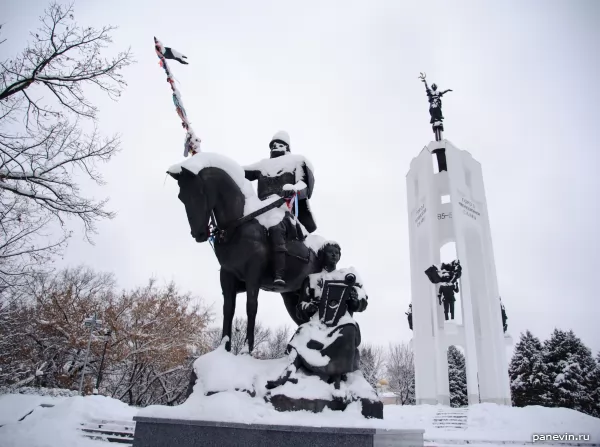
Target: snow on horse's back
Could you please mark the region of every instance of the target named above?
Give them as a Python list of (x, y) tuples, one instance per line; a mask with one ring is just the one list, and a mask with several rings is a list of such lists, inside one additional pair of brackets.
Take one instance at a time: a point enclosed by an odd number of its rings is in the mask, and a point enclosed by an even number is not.
[[(216, 168), (223, 170), (236, 184), (245, 197), (244, 212), (245, 216), (279, 199), (276, 195), (274, 195), (261, 201), (258, 197), (253, 187), (251, 182), (246, 179), (244, 169), (235, 161), (223, 155), (214, 153), (200, 152), (178, 164), (171, 166), (167, 172), (174, 174), (181, 173), (182, 168), (196, 175), (204, 169), (209, 167)], [(267, 228), (277, 224), (284, 218), (287, 209), (285, 204), (280, 207), (272, 209), (256, 217), (260, 224)]]
[(238, 186), (246, 198), (256, 197), (256, 194), (250, 182), (245, 177), (244, 169), (235, 161), (221, 154), (204, 152), (200, 152), (180, 163), (171, 166), (168, 170), (169, 173), (178, 174), (183, 168), (197, 175), (201, 171), (206, 168), (211, 167), (217, 168), (226, 172)]

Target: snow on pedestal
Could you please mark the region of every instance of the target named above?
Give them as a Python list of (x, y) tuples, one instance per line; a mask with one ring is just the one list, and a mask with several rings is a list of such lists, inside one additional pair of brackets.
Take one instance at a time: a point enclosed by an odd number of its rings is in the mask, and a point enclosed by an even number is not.
[[(290, 365), (289, 357), (266, 360), (257, 359), (249, 355), (235, 355), (226, 351), (223, 344), (215, 350), (198, 358), (193, 364), (197, 379), (192, 393), (184, 403), (176, 407), (158, 406), (150, 406), (140, 411), (139, 416), (181, 419), (192, 419), (216, 421), (294, 424), (294, 414), (308, 414), (306, 411), (283, 413), (276, 411), (273, 405), (267, 401), (275, 396), (319, 400), (344, 399), (351, 402), (344, 411), (335, 411), (348, 419), (348, 426), (354, 426), (358, 420), (366, 420), (361, 413), (361, 404), (356, 399), (378, 399), (375, 392), (359, 371), (348, 374), (348, 379), (340, 384), (340, 389), (336, 390), (333, 384), (328, 384), (317, 377), (298, 372), (293, 377), (298, 378), (298, 384), (287, 383), (274, 389), (269, 392), (266, 388), (267, 381), (274, 380)], [(326, 408), (323, 412), (329, 414), (330, 410)], [(345, 426), (339, 422), (336, 426)]]
[[(411, 167), (406, 177), (411, 265), (411, 281), (413, 312), (413, 347), (415, 359), (416, 395), (417, 404), (449, 404), (447, 350), (450, 345), (459, 345), (465, 349), (469, 405), (486, 401), (510, 406), (511, 402), (506, 354), (495, 265), (481, 166), (468, 152), (457, 149), (447, 139), (430, 143), (411, 163)], [(462, 316), (462, 324), (444, 320), (443, 308), (437, 303), (436, 288), (428, 279), (424, 272), (430, 265), (440, 265), (440, 250), (447, 242), (455, 242), (457, 256), (463, 268), (460, 284), (461, 301), (456, 313)], [(448, 171), (436, 172), (432, 155), (438, 149), (445, 150)]]
[[(55, 397), (15, 394), (0, 395), (0, 444), (4, 447), (46, 447), (50, 446), (73, 447), (96, 447), (107, 443), (84, 438), (79, 430), (80, 424), (90, 420), (131, 421), (134, 416), (158, 417), (243, 423), (324, 427), (346, 427), (386, 429), (424, 429), (427, 445), (464, 445), (468, 442), (472, 445), (493, 445), (505, 442), (512, 446), (531, 445), (532, 434), (582, 434), (589, 436), (588, 440), (583, 438), (569, 445), (597, 445), (600, 438), (600, 419), (570, 409), (533, 406), (522, 408), (501, 406), (494, 404), (480, 404), (469, 406), (466, 429), (450, 431), (437, 428), (432, 424), (439, 410), (447, 408), (439, 405), (388, 405), (384, 406), (385, 420), (366, 419), (361, 415), (358, 403), (350, 405), (344, 412), (325, 410), (321, 413), (315, 414), (304, 411), (287, 413), (276, 412), (271, 406), (252, 398), (244, 392), (232, 393), (220, 393), (201, 399), (194, 399), (176, 407), (156, 406), (142, 408), (130, 407), (116, 399), (100, 396)], [(45, 408), (39, 407), (39, 403), (52, 403), (55, 407)], [(35, 410), (21, 422), (17, 421), (31, 410)]]

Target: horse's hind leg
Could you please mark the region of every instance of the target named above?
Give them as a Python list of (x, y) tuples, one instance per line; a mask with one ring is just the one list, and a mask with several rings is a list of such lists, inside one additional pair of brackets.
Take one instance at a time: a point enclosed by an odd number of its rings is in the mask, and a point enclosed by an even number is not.
[(223, 310), (223, 327), (222, 338), (227, 336), (228, 340), (226, 344), (226, 350), (230, 352), (231, 348), (232, 325), (235, 311), (236, 301), (236, 295), (237, 293), (236, 288), (238, 280), (234, 275), (221, 268), (220, 273), (220, 279), (222, 291), (224, 299)]

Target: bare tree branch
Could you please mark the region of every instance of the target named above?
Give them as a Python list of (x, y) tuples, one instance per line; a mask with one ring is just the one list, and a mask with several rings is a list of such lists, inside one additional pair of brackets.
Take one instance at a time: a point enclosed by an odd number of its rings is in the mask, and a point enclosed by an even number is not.
[(112, 218), (114, 214), (106, 209), (107, 199), (94, 199), (81, 192), (80, 181), (87, 178), (102, 186), (103, 181), (99, 168), (100, 163), (109, 161), (119, 150), (119, 136), (105, 138), (100, 135), (96, 123), (97, 108), (86, 96), (90, 86), (106, 94), (112, 99), (117, 99), (126, 85), (121, 71), (133, 62), (130, 50), (106, 58), (105, 53), (111, 42), (112, 25), (98, 29), (81, 26), (74, 21), (73, 6), (52, 3), (40, 18), (40, 28), (31, 34), (31, 40), (23, 51), (16, 56), (0, 62), (0, 286), (12, 287), (18, 284), (20, 269), (24, 277), (31, 274), (37, 265), (46, 264), (65, 247), (71, 233), (66, 224), (69, 217), (75, 217), (83, 226), (85, 236), (90, 243), (98, 221)]

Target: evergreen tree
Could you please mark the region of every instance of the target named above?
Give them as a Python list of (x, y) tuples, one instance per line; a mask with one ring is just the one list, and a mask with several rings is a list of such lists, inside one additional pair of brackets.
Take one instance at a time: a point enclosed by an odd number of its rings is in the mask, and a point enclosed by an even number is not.
[(595, 370), (596, 364), (591, 352), (575, 334), (572, 330), (567, 332), (555, 329), (550, 338), (544, 344), (544, 361), (551, 384), (544, 397), (549, 404), (553, 406), (569, 408), (588, 413), (595, 403), (591, 401), (590, 380)]
[(450, 405), (453, 407), (462, 407), (468, 405), (465, 356), (454, 346), (450, 346), (447, 353), (448, 361), (449, 382), (450, 398)]
[(521, 337), (515, 348), (510, 364), (509, 369), (510, 382), (513, 405), (519, 407), (530, 405), (545, 405), (544, 397), (548, 390), (550, 383), (545, 370), (542, 345), (539, 339), (533, 335), (527, 330), (525, 334), (521, 333)]
[(595, 363), (596, 363), (595, 367), (589, 375), (588, 378), (589, 399), (590, 407), (585, 412), (593, 416), (600, 418), (600, 352), (596, 355)]

